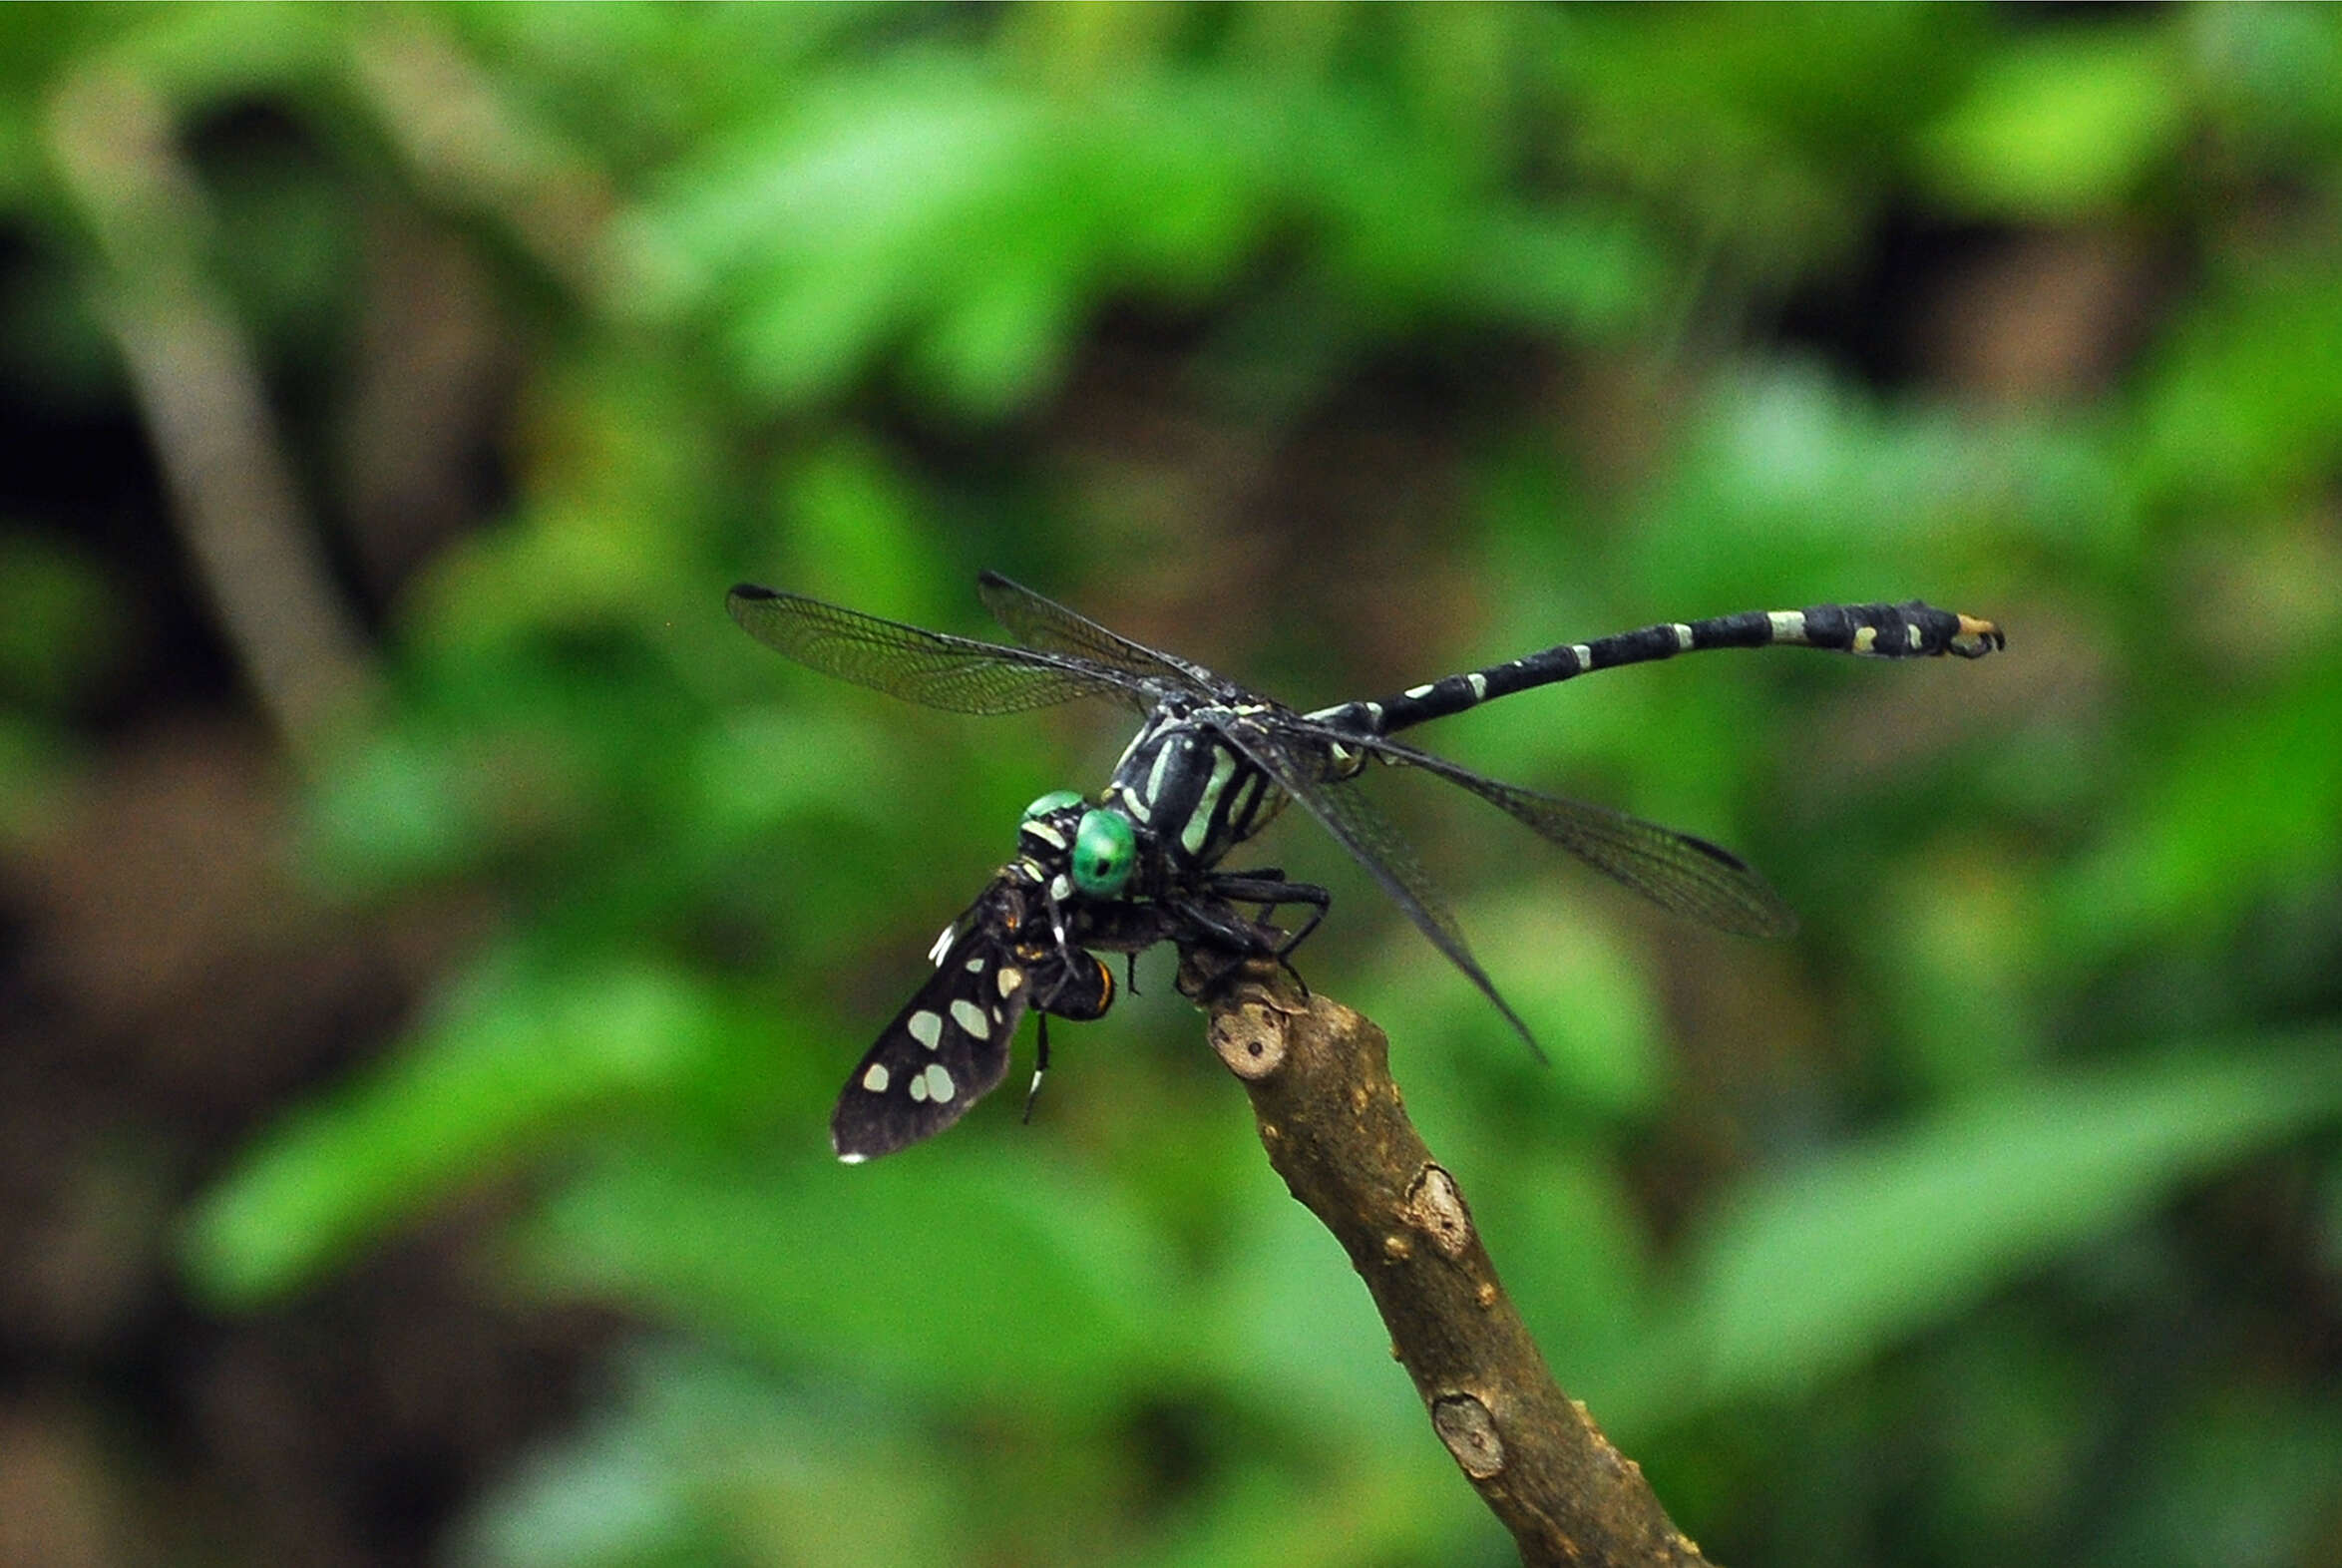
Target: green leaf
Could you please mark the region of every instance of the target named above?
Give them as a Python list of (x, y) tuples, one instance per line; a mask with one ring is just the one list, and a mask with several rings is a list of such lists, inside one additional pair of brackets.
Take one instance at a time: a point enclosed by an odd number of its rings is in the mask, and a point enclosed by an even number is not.
[(870, 1168), (840, 1166), (810, 1132), (796, 1161), (742, 1159), (671, 1149), (605, 1162), (559, 1196), (526, 1244), (539, 1283), (559, 1293), (626, 1303), (714, 1336), (781, 1367), (824, 1366), (931, 1397), (1083, 1402), (1106, 1396), (1147, 1368), (1181, 1364), (1188, 1313), (1163, 1237), (1095, 1172), (1043, 1171), (1031, 1138), (988, 1144), (972, 1128)]
[(1961, 1312), (2021, 1274), (2142, 1214), (2185, 1182), (2342, 1114), (2342, 1034), (2324, 1033), (2277, 1044), (2008, 1086), (1789, 1174), (1757, 1180), (1710, 1220), (1690, 1252), (1690, 1287), (1675, 1353), (1705, 1370), (1707, 1401), (1796, 1388), (1869, 1358), (1883, 1347)]
[(2173, 153), (2184, 130), (2187, 87), (2170, 53), (2155, 38), (2095, 29), (2051, 37), (1989, 57), (1968, 94), (1921, 141), (1926, 171), (1947, 195), (1981, 212), (2019, 218), (2066, 218), (2111, 205), (2131, 196), (2151, 166)]
[(394, 1055), (281, 1121), (252, 1147), (238, 1167), (197, 1201), (185, 1238), (184, 1264), (198, 1293), (220, 1306), (248, 1307), (298, 1290), (395, 1225), (486, 1173), (518, 1164), (586, 1107), (669, 1085), (705, 1059), (711, 1008), (689, 980), (654, 969), (630, 969), (595, 975), (558, 975), (474, 990), (492, 992), (459, 1001)]

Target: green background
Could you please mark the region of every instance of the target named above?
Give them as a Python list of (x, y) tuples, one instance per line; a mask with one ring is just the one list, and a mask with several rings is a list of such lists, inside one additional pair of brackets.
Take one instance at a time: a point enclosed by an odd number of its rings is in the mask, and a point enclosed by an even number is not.
[[(849, 1172), (825, 1148), (828, 1101), (1044, 789), (1100, 783), (1127, 722), (1102, 704), (985, 721), (910, 710), (775, 659), (721, 613), (742, 578), (976, 636), (984, 567), (1306, 708), (1657, 619), (1913, 594), (2000, 621), (2010, 649), (1977, 665), (1722, 653), (1517, 697), (1420, 735), (1498, 777), (1620, 806), (1734, 846), (1801, 913), (1792, 942), (1741, 944), (1646, 910), (1458, 791), (1375, 779), (1450, 893), (1487, 969), (1555, 1054), (1549, 1071), (1298, 813), (1263, 852), (1338, 896), (1301, 972), (1390, 1030), (1396, 1075), (1555, 1369), (1720, 1562), (2342, 1564), (2342, 14), (2330, 9), (1015, 7), (8, 8), (0, 25), (0, 1564), (1500, 1564), (1511, 1546), (1443, 1455), (1338, 1248), (1284, 1194), (1159, 954), (1106, 1021), (1067, 1028), (1031, 1126), (1005, 1092), (935, 1144)], [(246, 560), (191, 544), (192, 497), (266, 460), (286, 475), (277, 540), (349, 634), (309, 646)], [(254, 670), (283, 650), (338, 698), (287, 702)]]

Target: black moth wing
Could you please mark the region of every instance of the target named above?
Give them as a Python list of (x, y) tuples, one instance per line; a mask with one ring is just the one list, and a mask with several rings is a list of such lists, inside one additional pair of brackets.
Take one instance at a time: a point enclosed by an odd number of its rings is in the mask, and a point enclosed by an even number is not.
[(898, 1150), (947, 1129), (1003, 1079), (1009, 1062), (1010, 1042), (1033, 993), (1029, 975), (1014, 962), (1000, 934), (981, 919), (948, 948), (934, 973), (885, 1029), (846, 1082), (831, 1121), (832, 1146), (840, 1159), (853, 1164)]

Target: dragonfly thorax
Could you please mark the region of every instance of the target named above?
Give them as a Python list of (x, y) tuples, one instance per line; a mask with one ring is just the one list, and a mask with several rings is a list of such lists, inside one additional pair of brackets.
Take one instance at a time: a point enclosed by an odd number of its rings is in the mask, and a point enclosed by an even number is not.
[(1285, 805), (1285, 793), (1224, 737), (1224, 729), (1243, 716), (1237, 709), (1170, 698), (1160, 703), (1123, 754), (1102, 796), (1107, 806), (1118, 808), (1182, 871), (1204, 870), (1216, 865), (1229, 851), (1259, 831)]

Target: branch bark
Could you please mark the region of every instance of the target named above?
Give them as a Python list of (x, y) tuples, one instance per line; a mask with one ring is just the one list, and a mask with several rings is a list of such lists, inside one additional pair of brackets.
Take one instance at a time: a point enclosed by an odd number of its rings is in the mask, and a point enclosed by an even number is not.
[(1459, 1188), (1414, 1131), (1388, 1069), (1386, 1036), (1368, 1019), (1321, 995), (1305, 997), (1291, 974), (1264, 960), (1219, 970), (1207, 954), (1191, 950), (1182, 962), (1181, 987), (1207, 1007), (1212, 1047), (1249, 1092), (1263, 1148), (1291, 1191), (1341, 1242), (1369, 1292), (1444, 1447), (1514, 1538), (1529, 1568), (1551, 1565), (1700, 1565), (1708, 1561), (1668, 1518), (1636, 1462), (1617, 1452), (1582, 1405), (1561, 1390), (1495, 1274)]

